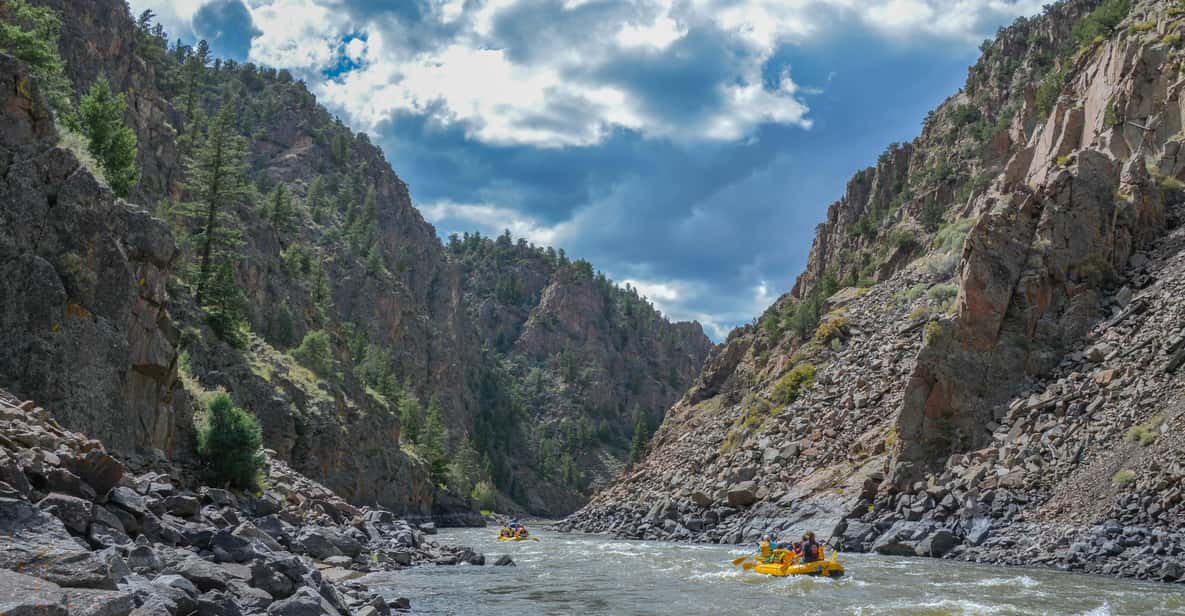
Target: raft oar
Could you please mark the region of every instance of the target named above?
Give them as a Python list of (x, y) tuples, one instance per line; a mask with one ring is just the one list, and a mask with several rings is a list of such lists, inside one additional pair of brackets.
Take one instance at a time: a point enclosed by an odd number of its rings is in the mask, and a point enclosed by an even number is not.
[(743, 561), (757, 555), (755, 554), (746, 555), (738, 558), (731, 561), (733, 566), (740, 566)]

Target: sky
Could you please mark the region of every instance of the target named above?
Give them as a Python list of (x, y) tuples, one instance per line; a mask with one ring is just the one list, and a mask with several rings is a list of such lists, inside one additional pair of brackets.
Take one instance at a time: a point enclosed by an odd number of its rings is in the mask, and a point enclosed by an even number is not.
[(504, 231), (588, 260), (619, 283), (631, 283), (674, 320), (696, 319), (717, 342), (733, 327), (749, 322), (790, 287), (805, 264), (816, 227), (855, 171), (872, 164), (888, 143), (913, 139), (927, 112), (961, 87), (981, 41), (1019, 16), (1039, 13), (1041, 0), (130, 0), (135, 13), (151, 8), (171, 36), (189, 42), (205, 37), (217, 55), (293, 71), (346, 125), (369, 134), (411, 189), (413, 201), (442, 237), (470, 230), (492, 235)]

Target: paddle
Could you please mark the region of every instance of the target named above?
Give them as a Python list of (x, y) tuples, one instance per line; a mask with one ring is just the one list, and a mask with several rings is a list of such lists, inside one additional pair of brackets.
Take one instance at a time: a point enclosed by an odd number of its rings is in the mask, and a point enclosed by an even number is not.
[(733, 566), (737, 566), (747, 559), (751, 558), (752, 556), (756, 556), (756, 553), (750, 555), (746, 555), (738, 558), (731, 561)]

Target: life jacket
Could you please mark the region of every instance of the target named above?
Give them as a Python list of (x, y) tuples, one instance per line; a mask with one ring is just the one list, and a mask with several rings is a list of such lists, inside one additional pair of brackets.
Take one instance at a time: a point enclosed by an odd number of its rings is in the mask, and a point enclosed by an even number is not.
[(821, 559), (820, 551), (820, 547), (817, 542), (812, 541), (803, 543), (802, 552), (803, 562), (812, 562)]
[(771, 547), (770, 542), (765, 541), (761, 541), (759, 545), (760, 545), (760, 550), (761, 556), (765, 557), (769, 557), (771, 553)]

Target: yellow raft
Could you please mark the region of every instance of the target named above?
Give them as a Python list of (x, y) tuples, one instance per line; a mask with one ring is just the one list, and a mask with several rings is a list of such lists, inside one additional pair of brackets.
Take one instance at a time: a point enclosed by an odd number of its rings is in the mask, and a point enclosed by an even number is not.
[(535, 539), (532, 537), (515, 537), (499, 536), (498, 539), (500, 541), (525, 541)]
[[(837, 561), (838, 552), (832, 552), (830, 559), (816, 561), (809, 563), (799, 563), (791, 558), (784, 558), (781, 562), (765, 563), (758, 563), (751, 570), (757, 573), (771, 576), (782, 577), (802, 575), (830, 577), (835, 578), (842, 577), (845, 572), (843, 565)], [(775, 554), (783, 551), (777, 550)]]

